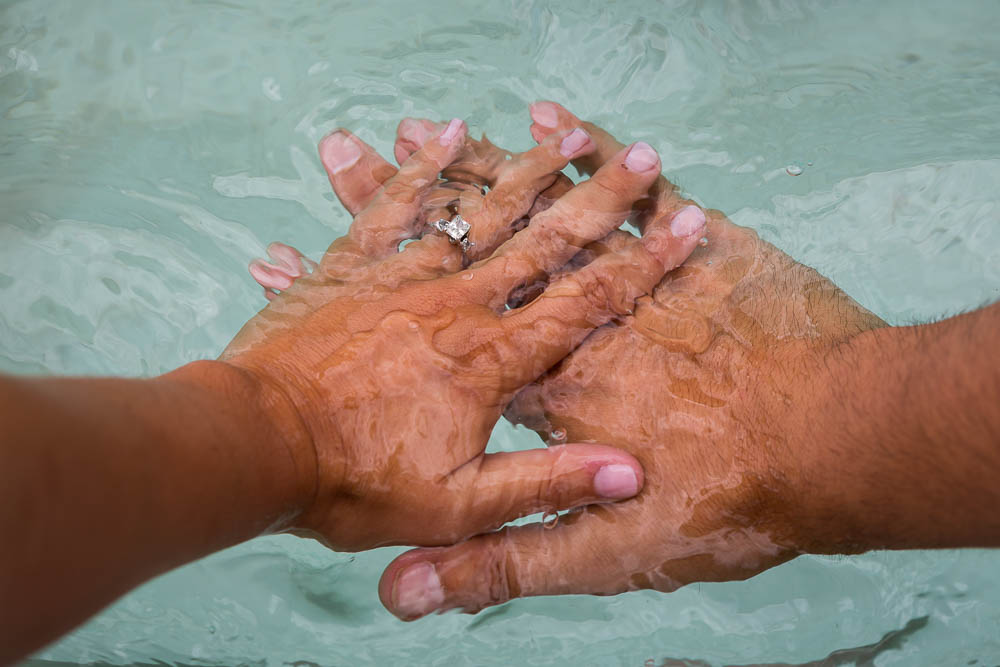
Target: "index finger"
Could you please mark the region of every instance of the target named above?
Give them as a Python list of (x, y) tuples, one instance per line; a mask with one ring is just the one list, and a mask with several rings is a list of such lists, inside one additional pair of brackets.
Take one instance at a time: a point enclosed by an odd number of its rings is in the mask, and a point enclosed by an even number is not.
[(396, 174), (387, 180), (365, 209), (357, 215), (349, 229), (348, 237), (357, 244), (366, 255), (373, 259), (381, 259), (396, 253), (400, 242), (416, 236), (420, 227), (419, 213), (423, 205), (424, 197), (436, 183), (439, 172), (454, 160), (463, 148), (467, 127), (464, 122), (455, 118), (433, 139), (428, 141), (402, 164)]

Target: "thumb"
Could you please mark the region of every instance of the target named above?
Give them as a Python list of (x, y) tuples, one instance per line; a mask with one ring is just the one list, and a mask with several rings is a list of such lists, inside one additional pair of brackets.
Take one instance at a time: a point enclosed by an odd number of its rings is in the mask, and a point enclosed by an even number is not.
[(625, 524), (615, 525), (616, 515), (623, 507), (593, 506), (562, 516), (553, 529), (538, 523), (506, 528), (501, 531), (476, 537), (455, 546), (411, 550), (396, 558), (385, 570), (379, 584), (379, 597), (386, 608), (402, 620), (414, 620), (435, 611), (455, 609), (472, 612), (519, 597), (566, 594), (616, 594), (629, 589), (629, 575), (621, 552), (628, 544)]
[(590, 444), (570, 444), (515, 452), (486, 454), (455, 470), (448, 479), (448, 502), (459, 511), (451, 534), (464, 537), (494, 530), (513, 520), (535, 513), (570, 509), (588, 504), (621, 500), (635, 496), (643, 484), (643, 472), (640, 464), (634, 457), (614, 447)]

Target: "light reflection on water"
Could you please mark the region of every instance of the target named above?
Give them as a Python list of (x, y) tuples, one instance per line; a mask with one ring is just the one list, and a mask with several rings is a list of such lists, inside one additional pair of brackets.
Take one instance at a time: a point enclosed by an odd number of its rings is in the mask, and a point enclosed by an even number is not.
[[(0, 10), (0, 197), (0, 368), (25, 372), (155, 373), (217, 352), (263, 302), (244, 265), (277, 238), (314, 256), (347, 226), (314, 153), (317, 140), (335, 126), (347, 126), (387, 154), (400, 116), (463, 117), (505, 148), (528, 148), (526, 103), (549, 97), (621, 134), (648, 141), (660, 150), (666, 171), (700, 202), (718, 208), (825, 275), (895, 325), (950, 314), (1000, 297), (1000, 231), (996, 185), (1000, 171), (1000, 45), (990, 38), (1000, 27), (1000, 7), (983, 1), (920, 9), (901, 0), (854, 7), (774, 0), (739, 3), (509, 2), (462, 6), (446, 3), (257, 3), (52, 2), (10, 2)], [(638, 664), (686, 659), (714, 665), (814, 661), (842, 649), (872, 645), (926, 617), (928, 621), (870, 658), (878, 664), (959, 664), (1000, 660), (994, 633), (1000, 614), (996, 555), (981, 551), (869, 555), (850, 559), (803, 558), (744, 583), (691, 586), (674, 594), (637, 593), (606, 599), (576, 597), (517, 601), (471, 618), (451, 613), (404, 626), (381, 609), (374, 591), (378, 575), (398, 549), (345, 557), (292, 537), (258, 540), (184, 568), (139, 590), (39, 657), (66, 662), (229, 664), (319, 663)], [(491, 443), (495, 450), (535, 444), (533, 435), (501, 424)]]

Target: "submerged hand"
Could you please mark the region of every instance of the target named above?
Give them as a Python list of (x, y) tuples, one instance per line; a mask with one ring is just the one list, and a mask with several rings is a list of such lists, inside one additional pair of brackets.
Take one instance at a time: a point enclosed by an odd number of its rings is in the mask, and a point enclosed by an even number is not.
[[(659, 162), (654, 152), (642, 143), (618, 153), (587, 182), (573, 189), (484, 259), (461, 271), (461, 250), (433, 233), (396, 251), (401, 240), (419, 235), (421, 210), (439, 172), (461, 155), (465, 125), (451, 123), (370, 194), (347, 198), (349, 208), (361, 207), (347, 236), (332, 245), (315, 271), (291, 282), (236, 338), (222, 359), (251, 373), (272, 390), (273, 410), (297, 442), (308, 442), (315, 450), (317, 474), (313, 502), (293, 521), (293, 530), (314, 534), (336, 549), (355, 550), (389, 544), (449, 544), (529, 513), (631, 496), (641, 484), (641, 470), (632, 458), (610, 447), (586, 445), (487, 455), (483, 452), (491, 429), (516, 392), (566, 355), (595, 327), (622, 312), (692, 251), (698, 236), (675, 238), (665, 228), (550, 284), (542, 296), (522, 308), (504, 310), (510, 292), (563, 266), (584, 245), (616, 228), (657, 176)], [(526, 154), (535, 173), (552, 174), (573, 158), (594, 148), (589, 139), (562, 154), (570, 130)], [(513, 233), (512, 222), (524, 216), (545, 181), (540, 178), (536, 189), (486, 220), (498, 227), (481, 242), (484, 250)], [(361, 161), (377, 158), (358, 144)]]
[[(753, 231), (735, 226), (717, 212), (709, 213), (708, 246), (697, 249), (685, 265), (665, 277), (652, 297), (639, 300), (635, 313), (597, 330), (568, 358), (517, 396), (506, 413), (511, 420), (529, 425), (553, 443), (563, 439), (614, 444), (634, 454), (643, 464), (647, 479), (639, 498), (613, 506), (591, 506), (561, 517), (555, 527), (516, 526), (451, 547), (413, 550), (388, 566), (380, 586), (383, 602), (396, 614), (411, 619), (411, 614), (394, 606), (398, 588), (412, 568), (435, 572), (437, 609), (462, 608), (470, 612), (520, 596), (574, 593), (614, 594), (644, 587), (668, 592), (690, 582), (743, 579), (808, 551), (819, 537), (804, 530), (799, 501), (810, 491), (805, 459), (811, 456), (805, 422), (818, 409), (810, 384), (823, 376), (824, 357), (850, 336), (883, 324), (823, 277), (760, 240)], [(689, 206), (661, 176), (637, 219), (640, 228)], [(539, 140), (580, 121), (556, 104), (534, 105), (532, 134)], [(594, 172), (622, 146), (598, 127), (582, 123), (597, 145), (597, 151), (574, 162), (582, 171)], [(587, 249), (597, 259), (632, 241), (617, 231)]]
[[(559, 171), (570, 159), (594, 149), (586, 132), (571, 130), (560, 134), (557, 152), (553, 146), (517, 154), (497, 148), (484, 137), (478, 141), (467, 137), (451, 163), (445, 169), (446, 180), (440, 179), (422, 195), (420, 205), (414, 209), (414, 229), (420, 229), (440, 218), (450, 219), (458, 211), (471, 226), (467, 237), (471, 244), (465, 254), (465, 262), (487, 258), (501, 244), (526, 225), (530, 217), (548, 207), (573, 187), (573, 183)], [(357, 215), (368, 207), (397, 170), (368, 145), (348, 131), (341, 129), (324, 139), (320, 147), (320, 157), (335, 192), (345, 209), (352, 215)], [(311, 272), (315, 264), (296, 249), (283, 243), (274, 243), (267, 249), (272, 261), (257, 259), (250, 264), (250, 273), (264, 289), (265, 296), (270, 300), (279, 292), (290, 287), (296, 279)], [(447, 124), (407, 118), (398, 125), (394, 153), (401, 165), (431, 138), (443, 131)], [(457, 263), (450, 271), (461, 267)]]

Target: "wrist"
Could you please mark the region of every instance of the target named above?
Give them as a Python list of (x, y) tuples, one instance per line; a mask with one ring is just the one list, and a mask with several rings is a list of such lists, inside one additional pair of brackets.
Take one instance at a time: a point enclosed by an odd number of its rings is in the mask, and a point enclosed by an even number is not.
[[(747, 453), (756, 482), (749, 497), (755, 523), (768, 533), (774, 542), (794, 553), (856, 553), (873, 547), (860, 543), (859, 522), (864, 519), (864, 505), (857, 502), (862, 496), (851, 473), (851, 465), (844, 458), (859, 458), (858, 444), (847, 436), (845, 425), (849, 421), (853, 394), (866, 382), (867, 369), (859, 368), (852, 341), (818, 345), (813, 340), (784, 343), (779, 350), (768, 350), (771, 373), (753, 373), (744, 393), (749, 397), (740, 421), (748, 425), (749, 446)], [(759, 362), (754, 368), (767, 368), (767, 362)]]
[(838, 535), (824, 545), (828, 553), (877, 549), (981, 547), (1000, 545), (1000, 517), (981, 509), (1000, 504), (1000, 493), (994, 481), (1000, 470), (1000, 412), (996, 398), (1000, 392), (1000, 374), (981, 355), (996, 344), (997, 311), (980, 311), (929, 325), (878, 329), (858, 335), (835, 351), (828, 364), (830, 373), (824, 408), (813, 428), (826, 455), (816, 455), (812, 474), (817, 490), (813, 511), (837, 527)]
[(818, 465), (815, 457), (824, 451), (822, 446), (813, 446), (815, 406), (822, 404), (821, 392), (827, 370), (817, 348), (806, 341), (792, 341), (767, 350), (761, 358), (746, 360), (745, 365), (752, 370), (740, 376), (743, 380), (738, 393), (746, 397), (736, 408), (736, 421), (744, 427), (743, 445), (738, 456), (744, 467), (741, 500), (732, 512), (742, 521), (768, 535), (770, 541), (792, 556), (804, 553), (824, 553), (826, 527), (818, 532), (815, 523), (816, 511), (813, 507), (817, 491), (811, 470)]
[(911, 457), (922, 447), (908, 430), (926, 416), (908, 411), (910, 373), (909, 361), (923, 354), (908, 329), (886, 327), (864, 332), (825, 350), (815, 364), (809, 402), (795, 431), (800, 455), (801, 481), (796, 526), (804, 552), (824, 554), (852, 554), (880, 548), (912, 548), (940, 546), (924, 542), (921, 525), (926, 514), (911, 511), (931, 470), (920, 471)]
[(863, 446), (849, 432), (848, 423), (863, 417), (852, 413), (855, 395), (869, 380), (869, 369), (859, 362), (854, 341), (844, 341), (808, 354), (801, 366), (802, 383), (798, 387), (801, 398), (794, 414), (789, 419), (789, 455), (794, 482), (790, 514), (794, 541), (801, 553), (824, 554), (845, 554), (860, 553), (873, 547), (863, 541), (860, 523), (863, 518), (862, 490), (857, 488), (857, 479), (852, 473), (853, 466), (864, 453)]
[(257, 373), (227, 362), (205, 360), (190, 363), (155, 380), (161, 384), (169, 385), (193, 398), (201, 409), (201, 417), (215, 422), (216, 441), (212, 446), (229, 452), (224, 455), (230, 461), (233, 504), (254, 509), (254, 516), (248, 517), (252, 526), (250, 537), (284, 530), (312, 505), (317, 491), (317, 465), (315, 448), (294, 404), (280, 388)]

